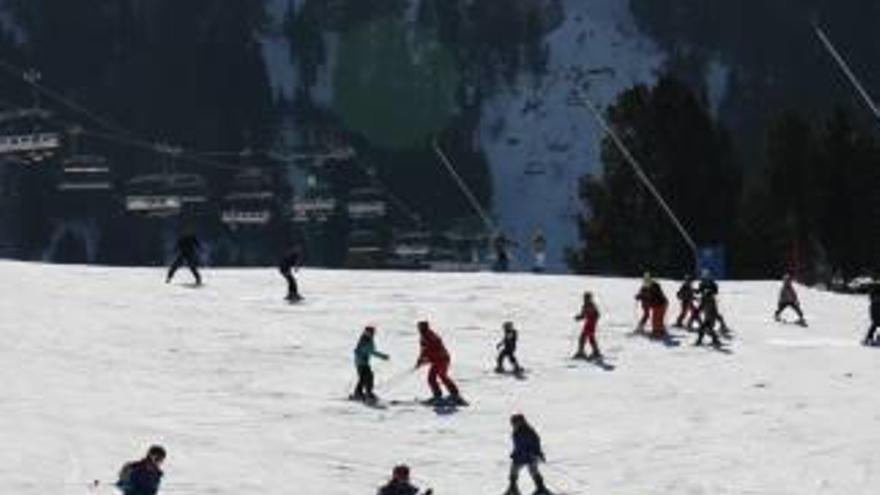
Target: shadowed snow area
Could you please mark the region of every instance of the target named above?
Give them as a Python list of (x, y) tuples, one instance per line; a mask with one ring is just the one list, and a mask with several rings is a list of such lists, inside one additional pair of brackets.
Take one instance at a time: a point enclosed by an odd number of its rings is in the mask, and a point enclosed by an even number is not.
[[(416, 483), (441, 495), (499, 495), (505, 489), (510, 445), (508, 415), (521, 410), (541, 434), (549, 463), (542, 468), (551, 490), (569, 494), (873, 494), (880, 484), (880, 351), (857, 345), (867, 326), (867, 302), (863, 297), (835, 295), (799, 288), (810, 328), (773, 323), (778, 283), (721, 283), (721, 308), (734, 332), (729, 354), (692, 346), (693, 336), (677, 330), (682, 345), (674, 347), (629, 334), (636, 318), (633, 296), (639, 281), (583, 277), (303, 270), (299, 277), (306, 301), (294, 306), (282, 301), (285, 286), (275, 270), (206, 270), (204, 288), (187, 288), (189, 274), (182, 270), (174, 284), (163, 285), (164, 270), (76, 267), (0, 262), (0, 384), (0, 494), (23, 495), (114, 493), (110, 486), (87, 487), (90, 481), (112, 482), (122, 462), (140, 457), (151, 443), (162, 443), (169, 451), (161, 494), (262, 495), (372, 495), (396, 462), (410, 463)], [(390, 362), (375, 361), (379, 395), (387, 399), (425, 398), (424, 371), (407, 375), (419, 352), (415, 321), (429, 318), (453, 354), (451, 373), (472, 405), (447, 415), (415, 404), (376, 409), (345, 400), (355, 380), (351, 352), (364, 324), (377, 324), (377, 347), (393, 356)], [(570, 359), (578, 326), (573, 320), (584, 289), (595, 292), (603, 314), (598, 335), (613, 371)], [(524, 381), (491, 372), (502, 321), (513, 320), (520, 329), (519, 359), (529, 371)], [(665, 292), (672, 297), (678, 284), (664, 281)], [(520, 481), (524, 494), (532, 491), (527, 475)]]

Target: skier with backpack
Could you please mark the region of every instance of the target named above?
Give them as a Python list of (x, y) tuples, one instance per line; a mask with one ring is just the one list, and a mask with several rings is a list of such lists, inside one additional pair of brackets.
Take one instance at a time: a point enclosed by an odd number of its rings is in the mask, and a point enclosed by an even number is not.
[(116, 486), (122, 491), (123, 495), (157, 495), (163, 474), (161, 466), (166, 456), (165, 448), (153, 444), (148, 450), (146, 455), (143, 459), (126, 463), (120, 471)]
[(545, 462), (545, 456), (542, 450), (540, 438), (522, 414), (513, 414), (510, 419), (512, 430), (513, 451), (510, 456), (512, 462), (509, 474), (509, 485), (504, 495), (520, 495), (518, 484), (519, 473), (523, 468), (527, 468), (535, 486), (534, 495), (550, 495), (537, 465), (541, 462)]
[(428, 321), (420, 321), (417, 326), (420, 336), (420, 346), (421, 350), (415, 366), (415, 370), (427, 364), (429, 368), (427, 380), (433, 396), (428, 402), (432, 404), (439, 404), (444, 401), (441, 388), (438, 379), (445, 386), (449, 394), (447, 401), (458, 406), (467, 404), (461, 397), (458, 388), (448, 374), (451, 358), (442, 340), (430, 327)]
[(650, 316), (651, 309), (650, 294), (651, 274), (647, 271), (643, 276), (643, 281), (641, 286), (635, 297), (641, 309), (642, 313), (640, 318), (636, 326), (636, 332), (643, 332), (646, 324)]
[(292, 302), (296, 302), (302, 300), (302, 298), (298, 291), (298, 286), (295, 278), (292, 273), (298, 270), (302, 262), (302, 253), (298, 246), (289, 250), (282, 258), (279, 263), (278, 270), (286, 281), (288, 286), (286, 300)]
[(497, 355), (495, 373), (504, 373), (504, 360), (508, 359), (513, 366), (513, 374), (521, 374), (523, 371), (518, 362), (515, 355), (518, 337), (518, 333), (512, 322), (508, 321), (503, 324), (502, 328), (504, 333), (503, 338), (495, 347), (501, 352)]
[(878, 344), (878, 342), (875, 338), (875, 334), (880, 324), (880, 279), (875, 277), (869, 289), (870, 311), (870, 315), (871, 323), (868, 332), (863, 340), (863, 344), (867, 346), (874, 346)]
[[(393, 468), (391, 479), (383, 486), (378, 490), (377, 495), (418, 495), (419, 489), (410, 483), (410, 468), (406, 465), (398, 465)], [(421, 494), (424, 495), (432, 495), (433, 491), (428, 489)]]
[[(595, 303), (591, 292), (585, 292), (583, 296), (583, 302), (580, 312), (574, 317), (575, 321), (584, 321), (582, 331), (578, 343), (578, 349), (572, 358), (589, 360), (596, 359), (602, 360), (602, 355), (599, 349), (596, 338), (596, 329), (600, 314)], [(585, 346), (588, 341), (591, 348), (591, 352), (588, 356), (585, 352)]]
[(782, 313), (785, 309), (790, 308), (798, 315), (797, 325), (806, 326), (806, 322), (802, 310), (800, 306), (798, 297), (793, 284), (792, 278), (789, 274), (785, 274), (783, 278), (783, 284), (780, 290), (778, 301), (777, 309), (774, 315), (775, 321), (780, 322)]
[(351, 397), (354, 400), (361, 400), (374, 403), (377, 399), (373, 391), (374, 383), (374, 375), (370, 365), (370, 358), (374, 356), (384, 360), (388, 360), (390, 356), (377, 350), (374, 342), (375, 328), (372, 326), (367, 326), (362, 333), (354, 350), (354, 360), (358, 376), (358, 380), (354, 391)]
[(170, 283), (178, 269), (185, 263), (195, 278), (195, 285), (202, 285), (202, 280), (198, 268), (199, 263), (198, 260), (201, 249), (201, 245), (197, 237), (192, 233), (186, 233), (178, 238), (175, 248), (177, 254), (168, 270), (166, 278), (166, 283)]
[(643, 331), (645, 322), (650, 314), (651, 321), (651, 338), (662, 338), (666, 337), (665, 316), (668, 306), (668, 300), (664, 293), (660, 284), (651, 277), (650, 273), (646, 273), (643, 280), (643, 285), (635, 298), (641, 302), (643, 313), (637, 329), (639, 331)]

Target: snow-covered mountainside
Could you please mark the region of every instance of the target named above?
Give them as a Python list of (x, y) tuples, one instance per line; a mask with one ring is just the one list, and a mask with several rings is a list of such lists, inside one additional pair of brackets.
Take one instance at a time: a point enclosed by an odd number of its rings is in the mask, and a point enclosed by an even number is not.
[[(537, 80), (526, 72), (484, 101), (478, 141), (486, 153), (493, 178), (494, 197), (493, 212), (507, 234), (526, 243), (540, 227), (544, 230), (549, 242), (548, 249), (550, 269), (565, 270), (564, 249), (578, 245), (576, 218), (582, 207), (577, 195), (577, 180), (586, 173), (597, 171), (601, 133), (592, 118), (582, 107), (573, 105), (569, 97), (574, 88), (588, 88), (587, 95), (603, 108), (625, 89), (635, 84), (652, 82), (664, 56), (635, 26), (627, 2), (619, 0), (563, 0), (564, 22), (546, 37), (549, 59), (546, 75)], [(296, 68), (288, 55), (289, 47), (285, 38), (269, 34), (264, 41), (264, 54), (276, 93), (289, 95), (296, 86)], [(315, 96), (323, 103), (333, 107), (334, 33), (327, 33), (328, 65), (321, 68)], [(289, 4), (286, 0), (274, 0), (268, 9), (274, 26), (280, 26)], [(519, 259), (514, 259), (514, 267), (530, 268), (526, 261), (527, 248)]]
[(603, 134), (593, 118), (584, 107), (571, 99), (573, 90), (586, 90), (585, 96), (602, 108), (611, 103), (618, 94), (634, 84), (652, 82), (664, 56), (637, 31), (625, 2), (618, 0), (567, 0), (565, 4), (565, 22), (548, 39), (550, 58), (547, 76), (538, 81), (530, 77), (521, 77), (515, 88), (490, 98), (483, 113), (481, 141), (487, 152), (493, 176), (495, 208), (504, 229), (519, 239), (529, 239), (538, 228), (543, 228), (549, 240), (550, 266), (557, 271), (564, 268), (564, 248), (578, 245), (576, 219), (583, 205), (577, 196), (578, 179), (586, 174), (599, 172), (600, 145)]
[[(548, 463), (542, 466), (550, 488), (568, 494), (873, 494), (880, 483), (880, 398), (876, 393), (880, 353), (857, 345), (866, 327), (866, 300), (800, 289), (810, 328), (773, 323), (777, 283), (722, 283), (721, 308), (735, 333), (726, 353), (690, 346), (694, 336), (676, 332), (683, 344), (675, 348), (629, 334), (636, 316), (632, 296), (638, 281), (581, 277), (304, 270), (299, 274), (306, 302), (291, 306), (281, 301), (283, 283), (273, 270), (208, 270), (205, 288), (187, 288), (186, 272), (167, 286), (159, 269), (111, 269), (1, 262), (0, 329), (4, 338), (0, 351), (0, 443), (0, 492), (19, 495), (115, 493), (109, 486), (87, 487), (93, 480), (112, 481), (123, 461), (140, 456), (150, 443), (162, 443), (169, 451), (161, 494), (265, 495), (300, 494), (344, 495), (373, 493), (395, 463), (409, 462), (416, 482), (443, 495), (501, 494), (506, 484), (509, 447), (508, 415), (522, 411), (541, 433)], [(393, 358), (376, 364), (379, 395), (404, 400), (427, 395), (422, 372), (410, 373), (419, 346), (414, 322), (429, 318), (453, 353), (452, 374), (472, 404), (450, 415), (417, 405), (372, 409), (344, 399), (353, 383), (352, 348), (365, 323), (378, 325), (377, 344)], [(613, 371), (569, 360), (578, 326), (572, 320), (584, 289), (596, 293), (603, 314), (598, 335)], [(490, 371), (502, 321), (513, 320), (521, 331), (519, 357), (529, 372), (522, 381)], [(663, 282), (668, 294), (676, 286)]]

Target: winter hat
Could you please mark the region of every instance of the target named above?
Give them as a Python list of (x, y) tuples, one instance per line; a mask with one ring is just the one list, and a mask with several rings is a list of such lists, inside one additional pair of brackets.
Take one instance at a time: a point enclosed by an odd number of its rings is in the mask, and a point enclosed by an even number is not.
[(404, 479), (404, 480), (408, 479), (410, 474), (410, 468), (406, 465), (402, 464), (394, 467), (392, 473), (393, 478), (398, 479)]
[(511, 321), (507, 321), (503, 323), (503, 328), (505, 331), (514, 329), (514, 326), (512, 322)]
[(149, 448), (147, 453), (147, 457), (155, 457), (159, 460), (164, 460), (166, 456), (166, 451), (162, 446), (154, 445)]

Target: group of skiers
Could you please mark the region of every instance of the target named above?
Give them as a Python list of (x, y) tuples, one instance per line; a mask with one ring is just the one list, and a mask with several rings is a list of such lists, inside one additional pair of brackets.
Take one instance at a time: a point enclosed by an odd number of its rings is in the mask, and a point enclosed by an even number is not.
[[(203, 282), (199, 269), (199, 260), (202, 250), (201, 244), (194, 233), (185, 233), (179, 237), (175, 245), (175, 256), (167, 272), (166, 283), (170, 283), (179, 268), (185, 264), (193, 275), (196, 286), (201, 286)], [(299, 292), (297, 283), (294, 273), (301, 267), (303, 260), (303, 252), (299, 246), (294, 246), (286, 251), (279, 260), (278, 267), (279, 272), (286, 282), (287, 288), (285, 299), (290, 302), (297, 302), (303, 299)]]
[[(492, 240), (492, 245), (495, 261), (492, 268), (497, 272), (507, 272), (510, 267), (510, 249), (520, 246), (518, 243), (508, 238), (502, 231), (498, 231)], [(536, 273), (541, 273), (546, 270), (547, 250), (547, 240), (542, 230), (539, 228), (531, 238), (531, 249), (533, 262), (531, 270)]]
[[(427, 383), (431, 391), (431, 398), (426, 403), (433, 404), (466, 405), (466, 401), (461, 397), (458, 387), (449, 375), (451, 357), (441, 337), (432, 329), (427, 321), (419, 321), (417, 327), (420, 337), (420, 352), (413, 370), (428, 365)], [(354, 360), (358, 377), (354, 392), (350, 395), (352, 399), (373, 402), (377, 400), (374, 390), (374, 375), (370, 366), (370, 358), (374, 356), (385, 360), (390, 359), (388, 355), (377, 350), (374, 340), (375, 334), (375, 326), (367, 326), (361, 334), (354, 350)], [(447, 396), (443, 397), (443, 386), (446, 390)]]

